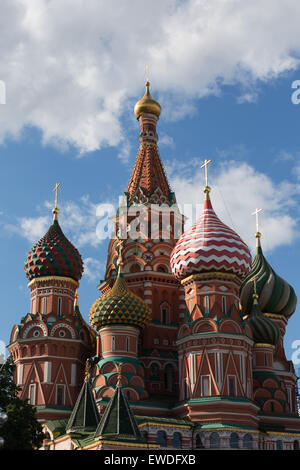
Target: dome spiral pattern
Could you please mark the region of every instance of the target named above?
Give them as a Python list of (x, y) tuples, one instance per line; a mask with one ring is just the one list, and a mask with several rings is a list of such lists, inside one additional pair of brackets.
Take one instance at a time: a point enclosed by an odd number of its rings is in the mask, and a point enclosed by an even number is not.
[(254, 281), (254, 277), (256, 278), (257, 292), (259, 298), (258, 302), (260, 308), (263, 313), (269, 313), (282, 315), (288, 318), (293, 314), (296, 308), (297, 298), (294, 290), (287, 282), (277, 275), (264, 256), (260, 244), (259, 237), (257, 237), (258, 241), (255, 258), (254, 258), (251, 271), (242, 284), (240, 290), (240, 300), (243, 311), (243, 315), (249, 315), (253, 303)]
[(57, 220), (55, 219), (47, 232), (30, 251), (25, 262), (24, 268), (28, 279), (30, 280), (46, 276), (60, 276), (72, 278), (77, 281), (82, 277), (83, 269), (83, 262), (81, 256), (78, 251), (64, 235)]
[(210, 272), (215, 271), (234, 274), (243, 279), (249, 272), (251, 265), (251, 257), (249, 249), (240, 237), (230, 228), (220, 221), (213, 209), (208, 193), (208, 188), (206, 188), (206, 197), (202, 214), (193, 226), (184, 233), (178, 241), (172, 252), (170, 261), (172, 270), (174, 275), (177, 279), (181, 279), (195, 273)]
[(264, 316), (260, 310), (257, 301), (253, 305), (249, 316), (247, 322), (251, 329), (253, 335), (253, 339), (255, 343), (263, 343), (270, 344), (275, 346), (280, 338), (280, 331), (278, 326), (270, 319)]

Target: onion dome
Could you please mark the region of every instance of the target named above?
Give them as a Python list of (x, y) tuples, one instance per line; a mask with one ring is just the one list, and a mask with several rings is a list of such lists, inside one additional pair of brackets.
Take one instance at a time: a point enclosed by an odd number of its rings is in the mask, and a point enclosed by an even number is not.
[(149, 90), (149, 88), (150, 84), (148, 80), (146, 83), (146, 90), (145, 94), (136, 104), (134, 108), (134, 110), (135, 114), (138, 120), (140, 116), (144, 114), (153, 114), (157, 116), (157, 119), (160, 115), (161, 111), (161, 107), (159, 103), (155, 100), (152, 97)]
[(273, 269), (264, 257), (260, 242), (261, 235), (258, 231), (256, 235), (257, 243), (256, 254), (253, 261), (251, 271), (248, 276), (244, 279), (240, 289), (240, 302), (242, 306), (243, 315), (249, 315), (253, 302), (254, 278), (256, 278), (257, 290), (259, 307), (263, 313), (282, 315), (288, 318), (293, 314), (296, 308), (297, 298), (294, 289), (288, 283), (275, 273)]
[(142, 328), (148, 325), (150, 318), (150, 312), (147, 303), (142, 299), (129, 290), (121, 269), (123, 264), (119, 258), (118, 262), (119, 266), (118, 276), (111, 291), (99, 297), (91, 307), (89, 316), (91, 325), (97, 330), (98, 330), (107, 325), (129, 325)]
[(83, 269), (83, 262), (81, 256), (78, 251), (64, 235), (58, 221), (57, 216), (59, 211), (57, 207), (53, 208), (54, 217), (53, 222), (48, 231), (30, 251), (25, 262), (24, 268), (28, 279), (31, 280), (47, 276), (60, 276), (72, 278), (77, 281), (82, 277)]
[(253, 339), (255, 343), (260, 343), (269, 344), (275, 346), (280, 338), (280, 332), (279, 328), (275, 323), (275, 322), (268, 318), (263, 315), (259, 307), (257, 299), (259, 295), (255, 294), (253, 296), (253, 303), (250, 314), (248, 318), (247, 323), (250, 327), (253, 335)]
[(170, 262), (173, 273), (176, 278), (180, 280), (193, 274), (217, 271), (217, 272), (233, 274), (242, 279), (248, 274), (251, 266), (251, 257), (249, 249), (240, 237), (230, 228), (220, 221), (213, 209), (209, 196), (210, 189), (207, 185), (204, 190), (205, 196), (203, 211), (197, 222), (180, 237), (171, 254)]

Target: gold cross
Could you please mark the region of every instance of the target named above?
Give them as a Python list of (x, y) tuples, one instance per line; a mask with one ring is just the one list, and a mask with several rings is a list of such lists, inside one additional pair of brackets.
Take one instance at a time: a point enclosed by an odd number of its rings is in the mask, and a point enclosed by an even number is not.
[(145, 69), (145, 74), (146, 82), (149, 82), (149, 78), (150, 64), (146, 64)]
[(262, 209), (260, 208), (261, 209), (256, 208), (256, 210), (250, 215), (255, 215), (256, 217), (256, 230), (258, 234), (259, 231), (259, 224), (258, 215), (260, 211), (261, 213)]
[(57, 192), (56, 193), (55, 198), (55, 208), (57, 208), (58, 198), (58, 189), (61, 184), (62, 183), (56, 183), (56, 185), (53, 189), (53, 191)]
[(205, 170), (205, 175), (206, 187), (208, 187), (208, 176), (207, 167), (210, 162), (211, 164), (211, 160), (209, 160), (205, 159), (204, 163), (201, 166), (202, 169), (204, 166)]

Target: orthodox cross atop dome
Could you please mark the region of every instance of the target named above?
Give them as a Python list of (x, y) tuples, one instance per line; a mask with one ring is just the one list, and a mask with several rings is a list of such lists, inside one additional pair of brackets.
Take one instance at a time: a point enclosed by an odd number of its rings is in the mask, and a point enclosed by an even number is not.
[(55, 193), (55, 205), (52, 211), (54, 215), (54, 220), (57, 220), (57, 217), (59, 213), (58, 204), (58, 189), (61, 184), (62, 183), (56, 183), (55, 188), (54, 186), (53, 190)]
[(256, 208), (256, 210), (250, 215), (255, 215), (256, 219), (256, 235), (257, 241), (259, 244), (259, 240), (261, 236), (261, 234), (259, 230), (259, 219), (258, 215), (262, 210), (262, 208)]
[(205, 172), (205, 186), (204, 191), (206, 194), (210, 192), (210, 187), (208, 185), (208, 166), (211, 162), (211, 160), (209, 160), (205, 159), (204, 163), (201, 166), (201, 168), (204, 168)]
[(145, 77), (146, 83), (149, 82), (149, 78), (150, 64), (146, 64), (145, 69)]

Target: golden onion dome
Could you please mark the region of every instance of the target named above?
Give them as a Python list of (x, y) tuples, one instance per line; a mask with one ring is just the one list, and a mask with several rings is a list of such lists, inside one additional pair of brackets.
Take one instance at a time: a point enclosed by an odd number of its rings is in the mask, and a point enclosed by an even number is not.
[(146, 302), (131, 291), (130, 291), (124, 278), (123, 273), (119, 271), (118, 276), (113, 287), (110, 292), (99, 297), (91, 307), (89, 316), (91, 325), (97, 330), (105, 326), (112, 325), (129, 325), (141, 328), (143, 328), (149, 324), (150, 318), (150, 311)]
[(146, 83), (146, 90), (145, 94), (136, 104), (134, 108), (134, 110), (135, 114), (138, 120), (140, 116), (144, 114), (153, 114), (157, 116), (157, 119), (160, 115), (161, 111), (161, 107), (159, 103), (155, 100), (152, 97), (149, 90), (150, 84), (148, 80)]

